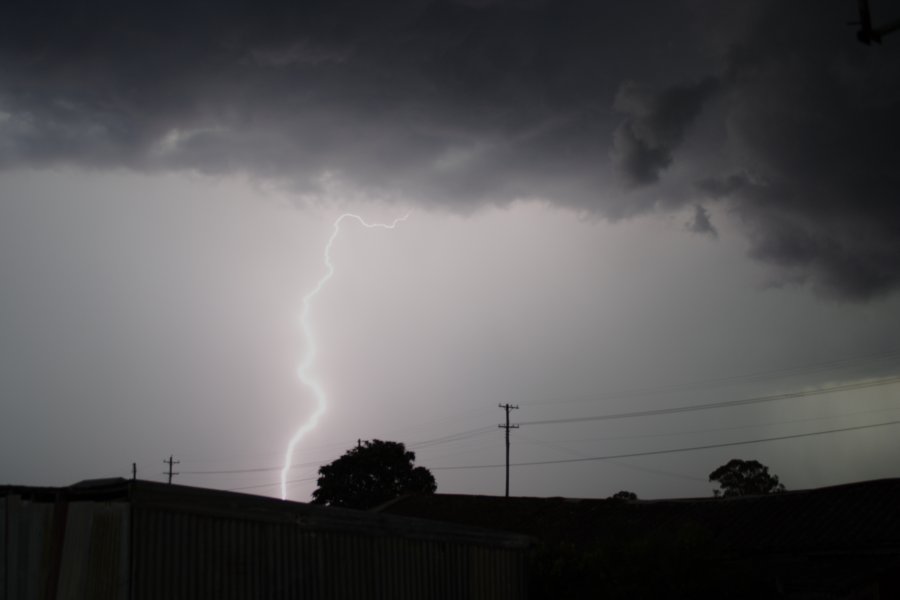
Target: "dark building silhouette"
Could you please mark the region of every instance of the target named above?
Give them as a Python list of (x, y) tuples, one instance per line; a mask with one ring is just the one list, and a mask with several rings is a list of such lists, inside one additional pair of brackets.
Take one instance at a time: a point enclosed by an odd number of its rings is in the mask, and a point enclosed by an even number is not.
[(401, 498), (378, 508), (383, 513), (432, 519), (529, 535), (537, 539), (531, 569), (532, 598), (664, 598), (683, 597), (827, 599), (869, 599), (900, 598), (900, 479), (888, 479), (760, 496), (665, 500), (636, 500), (490, 497), (439, 494)]
[(0, 486), (0, 600), (59, 599), (122, 600), (344, 598), (374, 598), (525, 599), (527, 537), (385, 514), (323, 507), (257, 496), (141, 481), (115, 479), (84, 483), (62, 488)]

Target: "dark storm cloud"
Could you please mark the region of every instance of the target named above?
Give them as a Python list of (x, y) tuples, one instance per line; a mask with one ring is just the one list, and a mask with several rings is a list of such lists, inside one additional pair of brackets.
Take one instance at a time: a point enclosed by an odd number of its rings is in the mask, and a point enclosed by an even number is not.
[(693, 217), (685, 226), (690, 232), (717, 237), (718, 234), (710, 219), (708, 210), (701, 205), (696, 205)]
[(376, 190), (464, 205), (519, 196), (557, 195), (572, 203), (592, 202), (613, 123), (609, 112), (614, 88), (633, 65), (610, 67), (605, 58), (644, 34), (636, 33), (640, 11), (588, 2), (462, 2), (401, 0), (389, 2), (347, 1), (255, 4), (253, 9), (236, 3), (62, 3), (54, 7), (23, 2), (11, 9), (0, 30), (0, 106), (3, 113), (0, 158), (4, 165), (70, 163), (141, 168), (192, 168), (215, 173), (242, 169), (263, 176), (286, 177), (301, 185), (314, 184), (325, 172)]
[(735, 193), (752, 185), (747, 175), (742, 173), (737, 173), (722, 177), (711, 177), (699, 180), (695, 184), (696, 188), (703, 194), (715, 200), (725, 198)]
[(695, 84), (677, 85), (658, 92), (630, 81), (621, 87), (615, 99), (615, 109), (629, 116), (616, 130), (614, 139), (613, 162), (629, 186), (638, 186), (656, 183), (660, 177), (660, 172), (669, 167), (673, 159), (673, 153), (683, 140), (686, 130), (699, 115), (703, 105), (718, 86), (718, 81), (710, 77)]
[(806, 282), (822, 292), (848, 299), (869, 299), (897, 289), (900, 280), (900, 205), (897, 201), (900, 188), (900, 80), (898, 44), (874, 50), (848, 40), (846, 27), (827, 11), (799, 5), (781, 6), (765, 15), (746, 39), (733, 47), (730, 66), (727, 122), (730, 150), (738, 173), (700, 179), (698, 186), (708, 197), (724, 199), (744, 225), (751, 243), (751, 256), (776, 266), (772, 283)]
[[(743, 176), (733, 176), (720, 180), (705, 180), (701, 186), (710, 196), (725, 199), (740, 219), (749, 239), (751, 256), (775, 267), (770, 284), (807, 283), (823, 294), (849, 300), (866, 300), (886, 293), (896, 288), (900, 279), (900, 248), (897, 210), (889, 201), (891, 190), (883, 190), (883, 198), (850, 193), (842, 198), (839, 177), (824, 172), (813, 181), (783, 177), (757, 183)], [(856, 205), (846, 206), (847, 198), (853, 198)]]
[[(57, 3), (18, 2), (7, 6), (0, 30), (0, 164), (5, 166), (66, 164), (143, 169), (197, 169), (208, 173), (243, 172), (288, 180), (308, 190), (333, 177), (373, 194), (417, 199), (464, 211), (483, 203), (533, 196), (614, 219), (660, 209), (671, 210), (707, 201), (723, 202), (747, 229), (754, 257), (774, 265), (774, 282), (801, 281), (848, 298), (870, 298), (897, 288), (900, 235), (897, 202), (900, 126), (900, 43), (888, 37), (883, 47), (864, 48), (845, 24), (855, 7), (816, 3), (748, 2), (725, 11), (711, 1), (653, 2), (417, 0), (272, 3), (140, 3), (95, 1)], [(692, 229), (710, 231), (707, 213), (696, 207)], [(873, 1), (873, 14), (890, 10)]]

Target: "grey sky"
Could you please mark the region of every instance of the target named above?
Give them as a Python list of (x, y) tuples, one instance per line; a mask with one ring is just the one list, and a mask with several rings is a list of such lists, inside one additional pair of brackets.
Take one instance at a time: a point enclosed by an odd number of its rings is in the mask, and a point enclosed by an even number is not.
[[(187, 474), (275, 466), (291, 430), (309, 412), (310, 398), (294, 376), (303, 345), (297, 325), (300, 298), (321, 273), (321, 250), (336, 216), (349, 208), (375, 221), (411, 211), (411, 218), (394, 232), (346, 228), (333, 252), (339, 271), (313, 310), (322, 348), (316, 369), (334, 401), (319, 430), (300, 446), (297, 463), (333, 458), (358, 437), (422, 441), (499, 423), (498, 401), (521, 404), (513, 418), (525, 421), (729, 399), (894, 374), (897, 364), (900, 215), (896, 206), (900, 95), (897, 41), (865, 48), (845, 23), (854, 18), (854, 2), (743, 3), (681, 2), (441, 2), (411, 1), (266, 4), (14, 3), (0, 30), (0, 301), (3, 478), (14, 483), (53, 483), (125, 472), (133, 459), (155, 477), (169, 452), (184, 457), (182, 481), (227, 488), (276, 482), (278, 472)], [(764, 445), (604, 463), (521, 467), (521, 494), (604, 495), (628, 487), (642, 496), (706, 493), (705, 475), (733, 455), (761, 459), (793, 487), (896, 474), (896, 432), (887, 428)], [(677, 417), (522, 427), (514, 456), (539, 461), (748, 439), (897, 419), (896, 385)], [(418, 450), (425, 466), (489, 464), (503, 458), (498, 430)], [(435, 471), (442, 491), (499, 493), (497, 470)], [(764, 376), (683, 390), (679, 384), (751, 373)], [(891, 4), (872, 0), (874, 18), (890, 18)], [(312, 487), (304, 481), (293, 492), (302, 500)], [(653, 396), (621, 393), (660, 386)]]

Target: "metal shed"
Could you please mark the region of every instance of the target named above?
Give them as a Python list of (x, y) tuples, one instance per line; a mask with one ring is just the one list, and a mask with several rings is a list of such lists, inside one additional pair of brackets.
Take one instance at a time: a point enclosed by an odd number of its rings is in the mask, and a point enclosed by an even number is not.
[(91, 481), (64, 488), (0, 487), (0, 600), (51, 599), (129, 600), (350, 598), (397, 599), (410, 598), (525, 599), (528, 537), (412, 518), (324, 507), (244, 494), (142, 481), (114, 480)]

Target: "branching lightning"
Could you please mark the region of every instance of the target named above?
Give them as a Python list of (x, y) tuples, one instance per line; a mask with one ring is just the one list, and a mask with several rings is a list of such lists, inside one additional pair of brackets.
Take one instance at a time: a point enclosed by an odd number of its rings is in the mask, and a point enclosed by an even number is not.
[(325, 246), (323, 262), (326, 268), (324, 273), (312, 290), (303, 297), (300, 323), (305, 342), (305, 353), (297, 371), (298, 376), (302, 383), (310, 389), (315, 400), (315, 408), (311, 416), (300, 427), (290, 439), (286, 451), (284, 465), (281, 471), (281, 499), (287, 499), (287, 475), (292, 466), (292, 461), (295, 448), (298, 443), (307, 433), (315, 428), (327, 407), (327, 396), (321, 384), (311, 375), (310, 371), (316, 357), (317, 349), (309, 319), (313, 300), (322, 290), (335, 273), (335, 268), (331, 259), (331, 249), (339, 233), (342, 222), (346, 219), (355, 220), (365, 228), (393, 229), (408, 218), (408, 214), (396, 219), (390, 223), (369, 223), (357, 214), (344, 213), (335, 220), (332, 233)]

